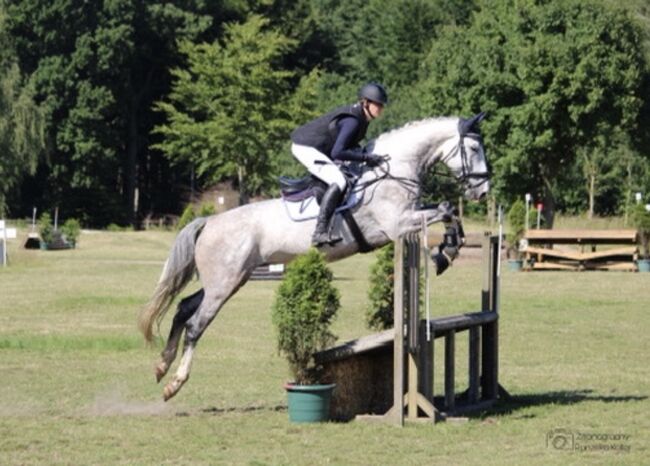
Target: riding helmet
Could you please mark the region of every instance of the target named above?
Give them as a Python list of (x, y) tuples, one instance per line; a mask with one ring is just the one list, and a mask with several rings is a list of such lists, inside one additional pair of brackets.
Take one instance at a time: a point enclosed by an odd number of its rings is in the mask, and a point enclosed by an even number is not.
[(376, 82), (371, 82), (364, 85), (359, 91), (358, 95), (359, 99), (366, 99), (373, 102), (384, 105), (388, 104), (388, 95), (384, 87)]

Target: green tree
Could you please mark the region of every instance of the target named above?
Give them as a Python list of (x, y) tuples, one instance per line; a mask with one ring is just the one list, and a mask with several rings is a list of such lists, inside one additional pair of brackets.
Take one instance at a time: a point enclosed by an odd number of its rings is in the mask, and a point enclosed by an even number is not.
[(488, 151), (494, 163), (494, 184), (500, 196), (509, 199), (527, 192), (539, 193), (543, 199), (546, 224), (552, 225), (558, 191), (575, 164), (578, 150), (583, 147), (591, 147), (593, 139), (604, 131), (633, 132), (643, 99), (640, 86), (646, 66), (640, 44), (640, 31), (628, 12), (622, 9), (608, 6), (599, 1), (513, 0), (506, 1), (482, 0), (468, 28), (450, 28), (433, 46), (423, 68), (424, 76), (417, 93), (422, 114), (468, 114), (484, 109), (491, 115), (483, 126)]
[(21, 73), (17, 63), (11, 39), (6, 30), (6, 13), (4, 2), (0, 2), (0, 155), (0, 213), (0, 218), (4, 217), (8, 211), (7, 199), (19, 185), (24, 176), (34, 174), (40, 157), (45, 148), (44, 121), (42, 109), (34, 103), (33, 98), (34, 90), (33, 85), (25, 80)]
[(317, 0), (313, 2), (312, 14), (323, 35), (330, 40), (327, 60), (320, 64), (325, 72), (322, 82), (321, 111), (333, 106), (332, 101), (341, 103), (354, 100), (359, 86), (366, 81), (378, 81), (387, 86), (392, 101), (384, 116), (370, 127), (369, 137), (373, 137), (388, 129), (405, 123), (419, 116), (413, 104), (417, 97), (413, 94), (412, 84), (418, 80), (423, 57), (427, 54), (433, 42), (447, 25), (468, 23), (475, 0), (400, 0), (388, 2), (380, 0)]
[(102, 2), (82, 2), (71, 0), (8, 0), (8, 29), (16, 46), (20, 67), (34, 86), (35, 98), (45, 110), (48, 138), (52, 143), (52, 151), (37, 180), (43, 193), (41, 201), (60, 205), (64, 215), (90, 219), (93, 224), (134, 223), (139, 211), (155, 208), (175, 193), (175, 178), (161, 154), (149, 149), (148, 136), (157, 118), (151, 107), (168, 90), (170, 81), (169, 67), (179, 63), (177, 40), (212, 36), (218, 33), (219, 22), (232, 17), (236, 2), (215, 2), (210, 7), (200, 0), (180, 1), (113, 0)]
[(227, 24), (223, 41), (197, 44), (185, 41), (179, 46), (188, 59), (188, 68), (176, 68), (173, 72), (175, 82), (167, 101), (159, 102), (156, 107), (165, 114), (167, 122), (156, 127), (156, 132), (164, 138), (156, 147), (175, 163), (189, 162), (194, 164), (199, 175), (207, 175), (210, 181), (218, 181), (228, 177), (236, 179), (240, 195), (240, 203), (246, 203), (250, 195), (257, 192), (270, 181), (272, 156), (286, 140), (292, 121), (286, 110), (291, 72), (284, 70), (281, 65), (282, 58), (294, 43), (278, 32), (267, 27), (269, 21), (259, 16), (251, 16), (244, 24)]

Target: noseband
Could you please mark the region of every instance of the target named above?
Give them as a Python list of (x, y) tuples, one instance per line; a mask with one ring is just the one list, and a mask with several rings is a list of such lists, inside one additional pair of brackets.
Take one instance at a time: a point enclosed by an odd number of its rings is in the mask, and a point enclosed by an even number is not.
[[(473, 139), (482, 145), (480, 135), (476, 133), (470, 133), (466, 134), (461, 134), (459, 145), (445, 157), (441, 161), (445, 163), (458, 152), (460, 152), (461, 162), (461, 173), (455, 177), (462, 183), (466, 183), (470, 188), (476, 188), (487, 182), (489, 179), (490, 175), (489, 171), (479, 172), (472, 172), (467, 152), (465, 146), (465, 138)], [(472, 180), (476, 180), (478, 181), (472, 184)]]

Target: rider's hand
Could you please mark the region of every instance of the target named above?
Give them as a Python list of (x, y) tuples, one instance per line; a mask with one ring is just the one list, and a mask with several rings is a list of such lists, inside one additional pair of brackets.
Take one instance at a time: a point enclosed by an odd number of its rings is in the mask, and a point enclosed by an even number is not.
[(374, 154), (367, 154), (364, 156), (364, 160), (367, 165), (371, 167), (375, 167), (380, 165), (385, 161), (384, 157)]

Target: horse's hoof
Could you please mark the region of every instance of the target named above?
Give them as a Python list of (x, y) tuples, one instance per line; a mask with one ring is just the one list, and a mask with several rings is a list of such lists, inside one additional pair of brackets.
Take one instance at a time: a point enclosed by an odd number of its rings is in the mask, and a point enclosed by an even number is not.
[(168, 386), (171, 384), (169, 384), (164, 387), (163, 392), (163, 399), (165, 402), (172, 398), (177, 392), (177, 390), (172, 387)]
[(171, 381), (166, 384), (163, 390), (163, 398), (165, 402), (167, 401), (176, 395), (187, 379), (183, 380), (174, 377)]
[(155, 374), (157, 383), (159, 383), (166, 374), (168, 369), (167, 365), (166, 364), (161, 362), (161, 363), (156, 366), (155, 369)]

